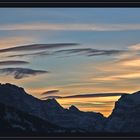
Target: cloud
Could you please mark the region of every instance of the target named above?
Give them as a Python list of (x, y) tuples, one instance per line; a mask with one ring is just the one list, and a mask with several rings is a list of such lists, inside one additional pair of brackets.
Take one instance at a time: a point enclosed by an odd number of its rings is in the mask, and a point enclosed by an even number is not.
[(55, 51), (50, 51), (52, 52), (47, 51), (43, 51), (35, 53), (22, 54), (10, 55), (7, 57), (18, 57), (33, 56), (42, 56), (57, 55), (64, 55), (65, 53), (66, 57), (70, 56), (74, 54), (79, 55), (77, 54), (82, 55), (83, 55), (91, 57), (91, 56), (106, 55), (112, 55), (124, 53), (124, 50), (101, 50), (89, 48), (76, 48), (74, 49), (62, 49)]
[(129, 78), (133, 79), (134, 77), (134, 79), (138, 78), (139, 80), (140, 76), (140, 73), (139, 72), (135, 73), (127, 73), (129, 74), (125, 73), (127, 74), (121, 74), (113, 77), (121, 78), (125, 78), (128, 79)]
[(128, 50), (125, 52), (121, 54), (123, 55), (118, 56), (118, 61), (117, 59), (116, 64), (124, 67), (133, 68), (139, 67), (140, 61), (140, 43), (134, 45), (128, 46)]
[(40, 70), (36, 70), (25, 68), (2, 68), (4, 69), (0, 69), (0, 73), (3, 74), (9, 75), (13, 75), (15, 79), (21, 79), (26, 77), (33, 76), (41, 74), (45, 74), (49, 72), (48, 71)]
[[(93, 75), (91, 80), (94, 82), (102, 83), (108, 85), (106, 84), (110, 84), (114, 83), (117, 88), (121, 87), (123, 91), (123, 88), (127, 88), (127, 91), (131, 86), (131, 89), (136, 90), (137, 90), (138, 86), (137, 87), (139, 81), (140, 75), (140, 43), (126, 47), (128, 48), (123, 52), (117, 55), (115, 55), (114, 60), (109, 61), (111, 62), (107, 62), (100, 64), (96, 65), (96, 68), (97, 74), (95, 74)], [(127, 85), (128, 87), (125, 86)]]
[(66, 49), (55, 51), (55, 53), (64, 53), (68, 54), (75, 53), (88, 52), (94, 51), (97, 52), (99, 51), (97, 49), (85, 48), (78, 48), (76, 49)]
[(42, 93), (41, 95), (46, 95), (51, 94), (55, 94), (59, 92), (59, 90), (55, 89), (57, 90), (50, 90)]
[(63, 98), (60, 96), (47, 96), (46, 97), (42, 97), (39, 99), (43, 100), (50, 99), (56, 98), (55, 99)]
[(0, 49), (0, 53), (6, 52), (19, 51), (29, 51), (40, 50), (51, 49), (64, 47), (68, 46), (79, 45), (76, 43), (57, 43), (55, 44), (38, 44), (24, 45), (22, 46), (12, 47), (4, 49)]
[(138, 51), (140, 50), (140, 43), (133, 45), (128, 47), (129, 50)]
[(97, 93), (95, 94), (84, 94), (76, 95), (61, 97), (64, 98), (85, 98), (98, 97), (105, 97), (116, 96), (120, 96), (124, 94), (127, 94), (125, 93)]
[(29, 62), (25, 61), (0, 61), (0, 66), (7, 65), (20, 65), (29, 64)]
[(127, 93), (97, 93), (95, 94), (83, 94), (68, 96), (62, 96), (64, 97), (60, 96), (51, 96), (43, 97), (43, 99), (48, 98), (59, 98), (57, 99), (62, 98), (60, 99), (69, 98), (91, 98), (96, 97), (94, 98), (101, 97), (109, 97), (116, 96), (120, 96), (124, 94), (129, 94)]
[(103, 50), (88, 48), (79, 48), (75, 49), (68, 49), (55, 51), (54, 54), (62, 54), (60, 53), (68, 55), (71, 54), (76, 54), (85, 55), (90, 57), (91, 56), (106, 55), (112, 55), (119, 54), (124, 52), (124, 50)]
[(40, 51), (42, 52), (30, 53), (18, 54), (6, 56), (9, 57), (22, 57), (29, 56), (27, 57), (34, 56), (45, 56), (50, 55), (52, 54), (48, 51)]
[(137, 67), (139, 67), (140, 61), (140, 57), (134, 56), (129, 58), (128, 56), (128, 58), (117, 61), (117, 63), (115, 64), (122, 66), (127, 67), (131, 68), (130, 67), (132, 68)]
[(110, 55), (119, 54), (125, 52), (122, 50), (99, 50), (96, 52), (95, 53), (93, 49), (92, 51), (88, 53), (88, 56), (92, 56), (101, 55)]
[(22, 30), (34, 30), (38, 31), (39, 30), (44, 30), (42, 31), (46, 30), (61, 31), (119, 31), (136, 30), (140, 30), (140, 24), (99, 24), (93, 23), (89, 24), (85, 23), (64, 23), (66, 24), (62, 23), (50, 23), (44, 22), (46, 23), (33, 23), (17, 24), (12, 24), (2, 25), (1, 23), (0, 28), (0, 30), (3, 31), (3, 30), (5, 31)]

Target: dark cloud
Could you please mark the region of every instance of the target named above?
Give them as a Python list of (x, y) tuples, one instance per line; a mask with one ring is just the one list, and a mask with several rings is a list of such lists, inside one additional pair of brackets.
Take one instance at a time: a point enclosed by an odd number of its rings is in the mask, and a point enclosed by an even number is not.
[(41, 56), (45, 55), (43, 56), (49, 55), (51, 54), (47, 51), (40, 51), (42, 52), (30, 53), (22, 54), (10, 55), (7, 57), (21, 57), (30, 56), (28, 57), (33, 56)]
[(95, 94), (83, 94), (68, 96), (62, 96), (64, 97), (60, 96), (50, 96), (44, 97), (44, 99), (47, 98), (51, 98), (49, 97), (54, 98), (52, 97), (57, 98), (91, 98), (96, 97), (94, 98), (99, 97), (105, 97), (116, 96), (120, 96), (124, 94), (129, 94), (127, 93), (97, 93)]
[(29, 64), (29, 62), (25, 61), (0, 61), (0, 66), (5, 65), (20, 65)]
[(54, 52), (54, 54), (62, 53), (67, 54), (73, 54), (80, 53), (87, 56), (91, 56), (102, 55), (111, 55), (121, 53), (125, 51), (121, 50), (103, 50), (88, 48), (82, 48), (78, 49), (73, 49), (59, 50)]
[(116, 96), (120, 96), (124, 94), (127, 94), (125, 93), (98, 93), (94, 94), (82, 94), (78, 95), (68, 96), (62, 97), (65, 98), (84, 98), (97, 97), (105, 97)]
[(94, 51), (97, 52), (99, 50), (88, 48), (79, 48), (75, 49), (68, 49), (55, 51), (55, 53), (61, 53), (70, 54), (73, 53), (71, 54), (75, 53), (88, 52)]
[(124, 53), (124, 51), (122, 50), (99, 50), (95, 52), (95, 51), (88, 52), (87, 55), (87, 56), (91, 56), (104, 55), (114, 55), (122, 53)]
[(51, 90), (44, 92), (40, 95), (46, 95), (51, 94), (55, 94), (59, 92), (59, 90)]
[(0, 73), (3, 74), (9, 75), (13, 75), (15, 79), (20, 79), (31, 76), (42, 74), (48, 73), (48, 71), (40, 70), (36, 70), (25, 68), (2, 68), (4, 69), (0, 69)]
[(47, 96), (45, 97), (41, 97), (40, 99), (44, 100), (49, 99), (53, 99), (56, 98), (54, 99), (61, 98), (63, 97), (59, 96)]
[(17, 57), (32, 56), (42, 56), (57, 55), (66, 55), (66, 57), (73, 55), (83, 55), (91, 57), (90, 56), (106, 55), (108, 56), (109, 55), (114, 55), (126, 52), (123, 50), (101, 50), (89, 48), (76, 48), (74, 49), (63, 49), (55, 51), (51, 51), (51, 53), (48, 49), (48, 51), (43, 51), (35, 53), (21, 54), (7, 56), (10, 57)]
[[(76, 105), (88, 107), (92, 106), (96, 107), (94, 106), (109, 106), (113, 104), (114, 104), (115, 101), (99, 101), (87, 102), (82, 101), (84, 102), (82, 102), (74, 101), (71, 103)], [(70, 104), (66, 102), (65, 105), (69, 105)], [(64, 104), (63, 103), (63, 105), (64, 105)]]
[(19, 51), (29, 51), (40, 50), (51, 49), (64, 47), (69, 46), (80, 45), (76, 43), (57, 43), (55, 44), (36, 44), (26, 45), (14, 47), (4, 49), (0, 49), (0, 53), (6, 52)]

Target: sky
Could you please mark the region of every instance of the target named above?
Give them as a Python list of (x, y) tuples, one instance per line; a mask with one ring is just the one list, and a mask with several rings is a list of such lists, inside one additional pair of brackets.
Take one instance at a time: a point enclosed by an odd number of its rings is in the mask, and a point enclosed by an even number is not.
[(0, 8), (0, 15), (1, 18), (0, 23), (0, 83), (10, 83), (15, 84), (24, 88), (26, 92), (42, 100), (55, 97), (60, 104), (64, 107), (67, 108), (73, 105), (77, 106), (80, 110), (89, 111), (101, 112), (104, 116), (108, 116), (111, 112), (114, 106), (114, 102), (118, 100), (123, 93), (130, 93), (140, 90), (140, 38), (139, 40), (140, 32), (140, 8)]

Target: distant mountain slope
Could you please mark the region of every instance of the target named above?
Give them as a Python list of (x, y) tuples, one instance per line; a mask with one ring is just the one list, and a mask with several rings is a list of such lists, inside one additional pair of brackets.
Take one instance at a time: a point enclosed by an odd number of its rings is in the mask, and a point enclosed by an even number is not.
[(7, 134), (17, 134), (17, 133), (21, 134), (25, 133), (28, 134), (37, 133), (41, 134), (48, 133), (57, 133), (62, 132), (60, 133), (69, 132), (70, 134), (71, 130), (69, 129), (65, 129), (56, 125), (52, 124), (51, 123), (41, 119), (32, 115), (30, 115), (24, 112), (19, 110), (12, 107), (7, 106), (1, 103), (0, 104), (0, 135)]
[(26, 93), (23, 88), (18, 87), (14, 85), (10, 84), (6, 83), (8, 84), (1, 84), (0, 87), (0, 103), (4, 104), (4, 105), (13, 107), (13, 108), (17, 109), (26, 113), (37, 117), (53, 124), (57, 124), (56, 125), (67, 129), (69, 128), (79, 130), (77, 129), (82, 130), (86, 132), (99, 132), (102, 130), (105, 119), (102, 114), (98, 113), (90, 112), (83, 112), (79, 110), (72, 106), (70, 109), (65, 109), (54, 99), (40, 100)]
[(27, 132), (46, 133), (44, 134), (51, 133), (70, 133), (68, 134), (75, 133), (84, 133), (84, 134), (88, 133), (92, 134), (93, 133), (109, 133), (111, 132), (116, 133), (121, 132), (119, 133), (130, 132), (140, 132), (140, 91), (132, 94), (123, 94), (117, 102), (116, 100), (115, 106), (113, 110), (111, 115), (106, 119), (102, 114), (93, 112), (85, 112), (81, 111), (73, 105), (69, 109), (65, 109), (54, 99), (40, 100), (26, 93), (23, 88), (10, 84), (1, 84), (0, 87), (0, 135), (10, 132), (13, 134), (16, 132)]
[(113, 110), (111, 115), (108, 117), (104, 130), (106, 132), (122, 132), (120, 133), (127, 132), (140, 132), (140, 91), (137, 92), (132, 94), (128, 94), (122, 95), (120, 99), (115, 103), (115, 106)]

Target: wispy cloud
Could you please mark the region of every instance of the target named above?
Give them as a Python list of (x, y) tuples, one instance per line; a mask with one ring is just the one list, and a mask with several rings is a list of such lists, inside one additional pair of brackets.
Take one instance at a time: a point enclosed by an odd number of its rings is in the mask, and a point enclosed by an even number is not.
[(12, 47), (4, 49), (0, 49), (0, 53), (6, 52), (19, 51), (29, 51), (40, 50), (51, 49), (64, 47), (69, 46), (79, 45), (76, 43), (57, 43), (55, 44), (36, 44), (26, 45), (14, 47)]
[(40, 51), (42, 52), (29, 53), (16, 54), (12, 55), (8, 55), (7, 57), (27, 57), (25, 56), (29, 57), (40, 56), (47, 56), (53, 54), (48, 51)]
[(49, 23), (45, 22), (47, 23), (33, 23), (17, 24), (12, 24), (2, 25), (1, 23), (0, 28), (0, 30), (6, 30), (10, 31), (15, 30), (53, 30), (60, 31), (58, 30), (63, 31), (63, 30), (66, 31), (118, 31), (135, 30), (140, 30), (140, 24), (102, 24), (92, 23), (88, 24), (84, 23), (71, 23), (67, 24), (61, 23)]
[(92, 56), (106, 55), (106, 56), (119, 54), (124, 53), (124, 50), (111, 50), (113, 49), (107, 50), (103, 50), (88, 48), (77, 48), (73, 49), (60, 49), (56, 51), (55, 50), (50, 52), (49, 50), (47, 51), (43, 51), (35, 53), (20, 54), (12, 55), (7, 56), (10, 57), (21, 57), (30, 56), (28, 57), (35, 56), (42, 56), (57, 55), (66, 55), (67, 57), (75, 54), (76, 55), (83, 55), (91, 57)]
[(20, 65), (29, 64), (29, 62), (25, 61), (20, 61), (12, 60), (14, 61), (10, 60), (12, 61), (0, 61), (0, 66), (11, 65)]
[(80, 48), (76, 49), (71, 49), (59, 50), (53, 53), (57, 53), (55, 54), (59, 53), (70, 54), (81, 53), (86, 55), (89, 56), (104, 55), (109, 55), (121, 53), (123, 50), (103, 50), (88, 48)]
[(137, 44), (133, 45), (132, 45), (128, 47), (129, 50), (138, 51), (140, 50), (140, 43)]
[[(140, 77), (140, 45), (139, 43), (127, 47), (127, 49), (123, 52), (117, 55), (116, 56), (114, 59), (109, 62), (106, 62), (102, 64), (96, 65), (96, 67), (98, 70), (98, 72), (99, 74), (93, 76), (92, 81), (101, 82), (111, 83), (115, 82), (115, 85), (119, 85), (121, 88), (121, 85), (126, 86), (124, 83), (127, 83), (127, 85), (129, 84), (130, 88), (133, 84), (133, 88), (135, 86), (137, 89), (137, 83), (134, 85), (134, 81), (131, 82), (130, 79), (133, 80), (139, 79)], [(128, 89), (129, 87), (127, 87), (127, 88)], [(103, 74), (100, 74), (101, 73)]]
[(42, 93), (41, 95), (47, 95), (59, 93), (59, 90), (55, 89), (57, 90), (50, 90)]
[(25, 68), (2, 68), (4, 69), (0, 69), (0, 73), (2, 74), (9, 75), (14, 75), (12, 76), (16, 79), (21, 79), (26, 77), (33, 76), (41, 74), (45, 74), (49, 72), (48, 71), (42, 70), (36, 70)]
[(139, 67), (140, 61), (140, 43), (126, 47), (129, 48), (121, 54), (118, 55), (116, 60), (112, 63), (114, 63), (114, 65), (119, 66), (123, 68), (125, 67), (126, 68), (130, 68), (128, 69)]
[(67, 98), (91, 98), (96, 97), (94, 98), (101, 97), (109, 97), (116, 96), (120, 96), (124, 94), (129, 94), (127, 93), (98, 93), (94, 94), (83, 94), (68, 96), (49, 96), (43, 97), (43, 99), (48, 98), (62, 98), (60, 99)]

